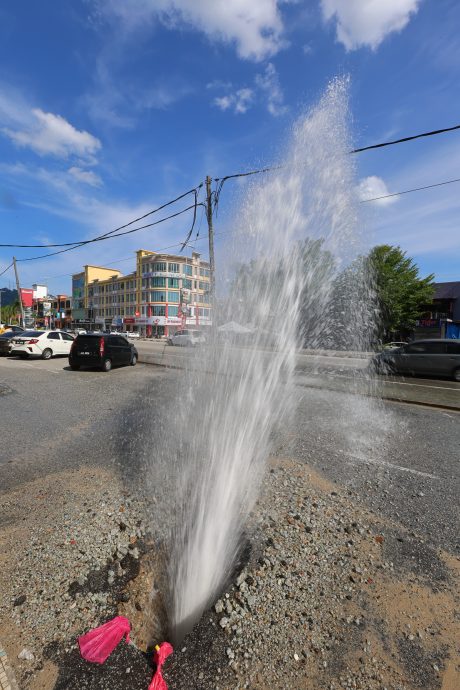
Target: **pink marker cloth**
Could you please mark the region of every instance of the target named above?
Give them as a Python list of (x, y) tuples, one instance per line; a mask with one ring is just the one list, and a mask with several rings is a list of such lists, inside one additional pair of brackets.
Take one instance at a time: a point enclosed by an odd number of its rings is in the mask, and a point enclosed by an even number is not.
[(149, 686), (148, 690), (167, 690), (167, 685), (162, 675), (161, 670), (166, 658), (173, 653), (173, 648), (169, 642), (163, 642), (156, 649), (154, 656), (154, 662), (157, 667), (153, 678)]
[(88, 661), (101, 664), (105, 662), (108, 657), (119, 643), (124, 636), (129, 644), (129, 635), (131, 628), (130, 622), (126, 617), (120, 616), (116, 616), (115, 618), (79, 637), (78, 640), (81, 656)]

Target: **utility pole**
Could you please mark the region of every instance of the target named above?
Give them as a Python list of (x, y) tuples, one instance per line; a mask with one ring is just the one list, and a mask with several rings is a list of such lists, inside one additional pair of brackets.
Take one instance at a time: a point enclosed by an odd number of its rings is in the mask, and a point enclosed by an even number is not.
[(22, 327), (25, 328), (25, 320), (24, 309), (22, 301), (20, 287), (18, 274), (16, 260), (14, 256), (13, 258), (13, 262), (16, 281), (16, 286), (20, 305), (21, 313)]
[(214, 238), (213, 219), (212, 206), (211, 183), (212, 181), (210, 176), (206, 176), (206, 192), (207, 200), (206, 209), (208, 228), (209, 250), (210, 278), (210, 297), (212, 312), (211, 311), (212, 319), (212, 324), (214, 328), (216, 321), (215, 283), (215, 269), (214, 246)]

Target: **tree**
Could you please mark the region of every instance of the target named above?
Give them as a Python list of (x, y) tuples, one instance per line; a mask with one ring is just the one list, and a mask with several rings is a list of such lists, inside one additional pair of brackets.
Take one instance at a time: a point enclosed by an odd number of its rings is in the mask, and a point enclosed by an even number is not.
[(433, 279), (435, 275), (431, 274), (424, 278), (419, 278), (419, 269), (412, 259), (399, 247), (393, 247), (389, 245), (380, 245), (373, 248), (367, 258), (368, 269), (374, 285), (377, 307), (379, 312), (378, 325), (379, 338), (386, 339), (393, 337), (405, 337), (414, 329), (416, 320), (423, 314), (423, 306), (430, 302), (434, 293)]
[(3, 323), (13, 323), (17, 322), (17, 315), (20, 311), (20, 306), (19, 301), (15, 301), (15, 302), (2, 307), (1, 310), (0, 321)]

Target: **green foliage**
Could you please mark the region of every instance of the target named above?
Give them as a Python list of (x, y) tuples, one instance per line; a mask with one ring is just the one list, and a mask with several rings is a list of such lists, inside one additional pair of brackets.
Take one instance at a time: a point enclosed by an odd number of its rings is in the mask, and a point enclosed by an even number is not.
[(423, 278), (419, 278), (419, 270), (414, 261), (403, 252), (400, 247), (393, 247), (389, 245), (380, 245), (373, 248), (367, 258), (368, 267), (373, 281), (380, 318), (380, 337), (389, 338), (393, 334), (407, 335), (415, 326), (415, 321), (423, 314), (423, 306), (430, 302), (434, 293), (433, 274)]
[(0, 322), (7, 324), (13, 324), (18, 322), (17, 315), (20, 311), (20, 306), (19, 301), (14, 302), (14, 303), (6, 305), (7, 306), (2, 306), (1, 311)]

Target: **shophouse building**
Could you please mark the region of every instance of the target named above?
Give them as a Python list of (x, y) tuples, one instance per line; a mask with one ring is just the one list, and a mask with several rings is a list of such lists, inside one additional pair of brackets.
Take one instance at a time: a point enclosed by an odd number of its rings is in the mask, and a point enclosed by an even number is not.
[(460, 339), (460, 281), (434, 283), (435, 290), (432, 300), (430, 304), (425, 305), (423, 317), (416, 322), (416, 327), (414, 331), (414, 336), (416, 339), (425, 338), (451, 338)]
[(69, 295), (60, 294), (55, 296), (46, 294), (44, 295), (38, 291), (36, 292), (42, 296), (34, 296), (32, 307), (35, 327), (40, 328), (53, 328), (62, 329), (71, 327), (71, 299)]
[[(140, 249), (136, 253), (136, 266), (134, 271), (126, 275), (109, 268), (85, 266), (85, 270), (73, 276), (73, 317), (75, 324), (83, 327), (116, 328), (124, 331), (135, 330), (146, 336), (167, 336), (183, 326), (199, 328), (211, 326), (210, 281), (209, 263), (201, 259), (200, 253), (193, 252), (191, 258), (181, 255), (163, 254)], [(106, 274), (95, 275), (95, 269)]]

